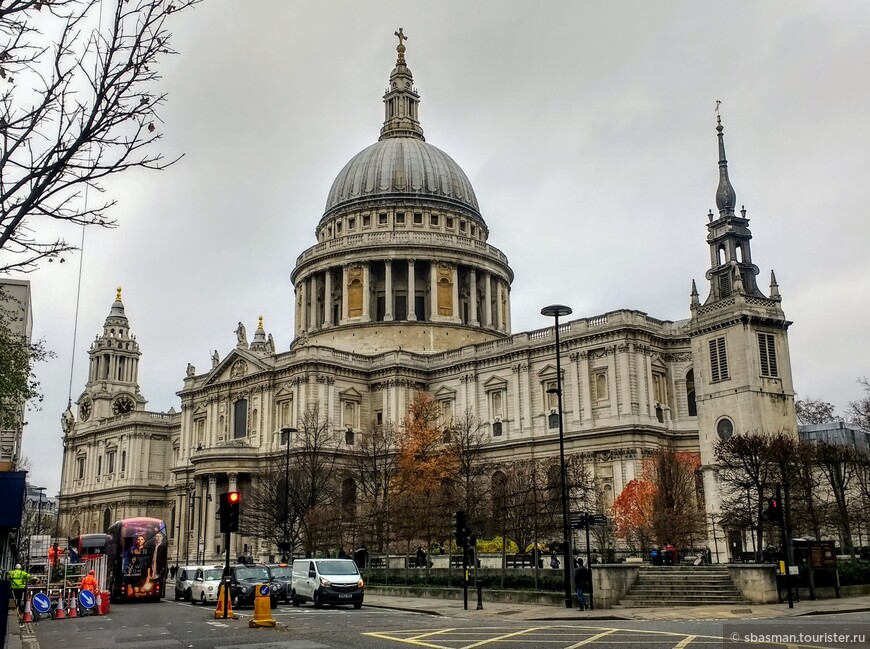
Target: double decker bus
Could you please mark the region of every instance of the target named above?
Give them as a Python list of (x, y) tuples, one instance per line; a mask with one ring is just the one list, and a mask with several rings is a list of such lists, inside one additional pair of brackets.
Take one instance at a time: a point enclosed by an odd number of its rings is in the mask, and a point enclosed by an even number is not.
[(76, 549), (80, 562), (96, 559), (106, 554), (110, 537), (106, 534), (95, 534), (84, 534), (79, 536), (77, 540)]
[(153, 518), (141, 517), (124, 519), (116, 522), (107, 531), (107, 553), (109, 562), (108, 589), (114, 602), (150, 600), (157, 601), (164, 596), (167, 573), (168, 542), (165, 521)]

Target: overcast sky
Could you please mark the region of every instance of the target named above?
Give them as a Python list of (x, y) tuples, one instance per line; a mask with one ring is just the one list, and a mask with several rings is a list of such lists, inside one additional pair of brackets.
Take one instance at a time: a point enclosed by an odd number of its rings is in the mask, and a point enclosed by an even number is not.
[[(311, 246), (331, 183), (346, 161), (377, 138), (383, 118), (382, 97), (395, 57), (395, 30), (401, 25), (408, 37), (406, 58), (422, 98), (421, 121), (427, 140), (453, 157), (468, 174), (491, 232), (490, 242), (507, 254), (516, 277), (512, 287), (512, 321), (515, 333), (548, 325), (539, 308), (553, 301), (568, 304), (579, 318), (628, 307), (671, 321), (688, 317), (691, 279), (706, 297), (709, 260), (705, 226), (718, 181), (714, 105), (720, 99), (732, 183), (751, 220), (753, 261), (762, 269), (758, 284), (765, 290), (775, 268), (787, 314), (795, 385), (800, 395), (825, 398), (841, 409), (862, 394), (855, 377), (870, 375), (868, 218), (870, 5), (867, 1), (576, 1), (302, 2), (287, 0), (207, 0), (197, 9), (172, 20), (173, 44), (180, 53), (162, 67), (168, 96), (161, 147), (170, 156), (185, 154), (180, 163), (161, 173), (131, 172), (109, 186), (120, 228), (109, 231), (88, 230), (83, 250), (80, 307), (71, 392), (74, 403), (85, 387), (88, 350), (121, 286), (128, 317), (142, 349), (139, 382), (150, 410), (177, 408), (187, 362), (205, 372), (215, 348), (223, 358), (234, 346), (238, 320), (252, 333), (261, 313), (281, 352), (292, 342), (294, 295), (288, 278), (299, 253)], [(46, 395), (41, 412), (30, 413), (23, 451), (33, 462), (32, 482), (57, 491), (62, 450), (59, 421), (69, 395), (79, 256), (31, 274), (36, 337), (44, 337), (58, 358), (36, 368)]]

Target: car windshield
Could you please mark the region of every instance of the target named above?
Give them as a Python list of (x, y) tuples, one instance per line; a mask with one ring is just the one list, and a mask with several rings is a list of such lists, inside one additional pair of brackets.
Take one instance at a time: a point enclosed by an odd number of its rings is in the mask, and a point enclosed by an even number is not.
[(274, 567), (270, 569), (272, 574), (273, 578), (282, 577), (292, 577), (292, 568), (288, 566), (282, 566), (280, 567)]
[(237, 568), (236, 573), (237, 579), (241, 580), (256, 579), (262, 579), (268, 581), (269, 577), (268, 569), (265, 567), (247, 567), (245, 568)]
[(331, 560), (317, 561), (318, 568), (321, 574), (330, 575), (357, 575), (358, 571), (355, 563), (351, 561), (339, 560), (329, 561)]
[(222, 569), (212, 569), (210, 570), (206, 570), (204, 574), (204, 580), (220, 580), (222, 576)]

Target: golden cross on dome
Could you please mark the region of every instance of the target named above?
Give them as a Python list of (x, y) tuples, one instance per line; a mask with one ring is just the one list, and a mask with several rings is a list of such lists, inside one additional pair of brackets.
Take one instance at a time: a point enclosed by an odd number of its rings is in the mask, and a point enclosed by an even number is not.
[(116, 301), (121, 301), (122, 289), (119, 285), (116, 290)]
[(403, 41), (408, 40), (408, 37), (403, 34), (403, 28), (399, 27), (398, 31), (394, 32), (394, 35), (398, 37), (399, 41), (399, 47), (403, 47)]

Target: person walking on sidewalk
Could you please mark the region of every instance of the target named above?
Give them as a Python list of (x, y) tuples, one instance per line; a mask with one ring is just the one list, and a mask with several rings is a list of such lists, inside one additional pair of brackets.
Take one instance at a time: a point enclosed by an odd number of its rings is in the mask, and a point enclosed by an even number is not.
[(585, 566), (582, 559), (577, 559), (574, 575), (575, 588), (578, 601), (579, 610), (587, 610), (589, 607), (585, 600), (584, 592), (591, 584), (591, 572), (589, 568)]
[(19, 611), (23, 612), (25, 603), (24, 600), (26, 588), (30, 578), (30, 574), (23, 570), (21, 564), (16, 564), (14, 569), (8, 571), (7, 576), (15, 601), (18, 607)]

